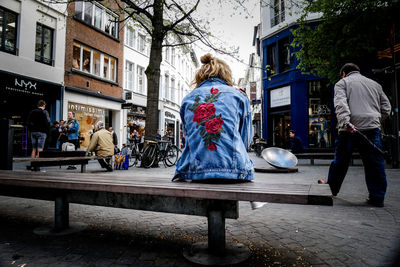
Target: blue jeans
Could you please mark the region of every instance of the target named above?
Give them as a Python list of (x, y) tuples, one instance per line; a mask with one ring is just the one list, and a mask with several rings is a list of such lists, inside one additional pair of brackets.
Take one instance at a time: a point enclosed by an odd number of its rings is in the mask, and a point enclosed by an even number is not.
[(33, 132), (31, 133), (32, 149), (43, 149), (45, 144), (46, 137), (47, 137), (46, 133), (38, 132)]
[[(384, 160), (383, 155), (379, 154), (371, 148), (371, 147), (358, 137), (348, 132), (341, 131), (335, 141), (335, 157), (330, 166), (328, 177), (328, 183), (334, 196), (340, 191), (340, 189), (347, 172), (353, 151), (353, 147), (357, 147), (363, 162), (366, 182), (369, 193), (369, 197), (374, 201), (383, 202), (385, 196), (387, 185), (386, 176), (384, 166)], [(373, 143), (378, 147), (382, 149), (381, 129), (373, 129), (371, 130), (362, 131), (368, 138)]]

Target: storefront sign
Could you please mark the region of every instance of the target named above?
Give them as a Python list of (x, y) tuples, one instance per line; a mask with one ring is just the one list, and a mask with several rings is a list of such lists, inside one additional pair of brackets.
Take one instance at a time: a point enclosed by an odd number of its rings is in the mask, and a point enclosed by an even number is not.
[(165, 112), (165, 116), (170, 118), (175, 119), (176, 118), (175, 115), (167, 111)]
[(0, 95), (16, 96), (31, 97), (48, 98), (49, 96), (59, 99), (61, 95), (61, 85), (56, 84), (38, 80), (28, 77), (9, 73), (1, 72), (0, 70)]
[(133, 107), (133, 103), (125, 103), (121, 104), (121, 109), (132, 109)]
[(257, 96), (257, 85), (256, 87), (257, 83), (255, 82), (250, 82), (250, 100), (256, 100)]
[(276, 89), (270, 91), (270, 106), (271, 108), (283, 106), (288, 105), (290, 105), (290, 86), (287, 86), (283, 87)]

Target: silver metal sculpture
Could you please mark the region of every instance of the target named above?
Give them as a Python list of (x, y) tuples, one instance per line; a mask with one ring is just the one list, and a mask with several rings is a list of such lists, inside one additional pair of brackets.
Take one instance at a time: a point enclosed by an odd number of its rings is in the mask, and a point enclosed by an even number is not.
[(261, 154), (265, 161), (271, 165), (277, 168), (292, 168), (296, 166), (298, 162), (297, 158), (294, 154), (287, 150), (276, 147), (271, 147), (263, 150)]

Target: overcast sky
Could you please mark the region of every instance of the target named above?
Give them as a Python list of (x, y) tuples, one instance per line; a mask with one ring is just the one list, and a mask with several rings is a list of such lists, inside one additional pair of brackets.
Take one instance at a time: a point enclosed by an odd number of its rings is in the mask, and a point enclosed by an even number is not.
[[(249, 59), (249, 55), (256, 49), (252, 46), (254, 26), (260, 24), (260, 13), (259, 0), (246, 0), (244, 6), (246, 10), (242, 8), (235, 9), (232, 3), (234, 1), (220, 1), (224, 3), (214, 3), (218, 1), (212, 1), (212, 3), (208, 3), (208, 1), (201, 1), (197, 11), (198, 11), (199, 15), (210, 19), (210, 24), (209, 26), (213, 34), (217, 36), (229, 45), (234, 45), (239, 47), (239, 57), (247, 64)], [(217, 55), (217, 57), (223, 58), (230, 66), (232, 70), (234, 79), (237, 84), (239, 78), (243, 78), (245, 73), (246, 65), (236, 61), (230, 57), (228, 57)], [(211, 52), (215, 56), (215, 52), (205, 50), (196, 44), (195, 48), (198, 59), (207, 52)]]

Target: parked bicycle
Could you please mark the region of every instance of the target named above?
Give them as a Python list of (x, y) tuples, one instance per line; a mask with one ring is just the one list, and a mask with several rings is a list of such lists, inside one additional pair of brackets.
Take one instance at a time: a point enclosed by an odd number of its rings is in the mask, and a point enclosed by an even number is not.
[(146, 168), (149, 168), (158, 162), (162, 161), (165, 167), (170, 167), (176, 164), (178, 157), (180, 149), (169, 141), (165, 141), (157, 140), (159, 141), (150, 140), (146, 140), (147, 144), (142, 154), (141, 165)]
[(140, 162), (142, 158), (142, 154), (139, 149), (139, 140), (136, 138), (131, 138), (133, 139), (129, 139), (129, 167), (132, 167), (138, 164), (138, 162)]

